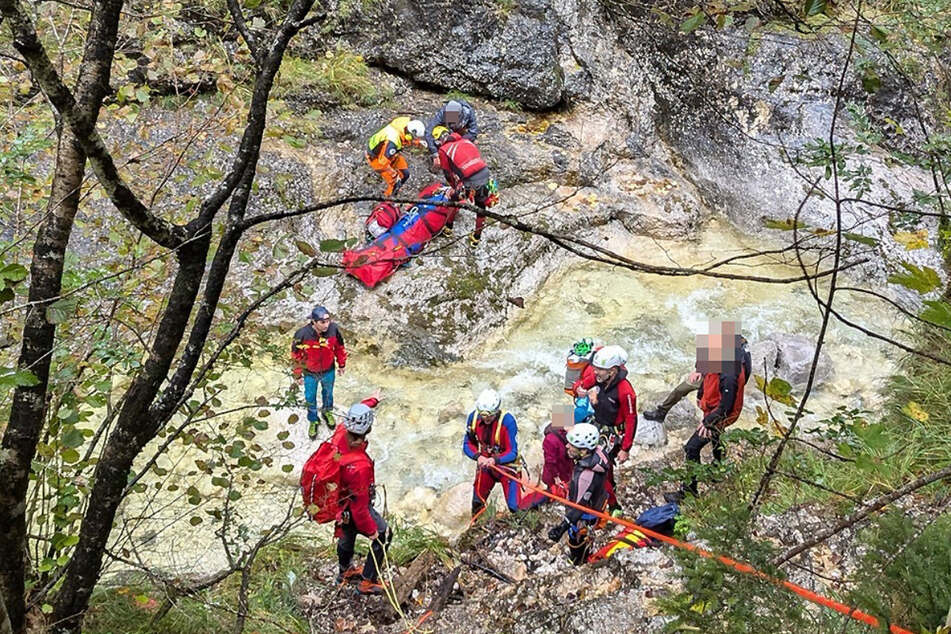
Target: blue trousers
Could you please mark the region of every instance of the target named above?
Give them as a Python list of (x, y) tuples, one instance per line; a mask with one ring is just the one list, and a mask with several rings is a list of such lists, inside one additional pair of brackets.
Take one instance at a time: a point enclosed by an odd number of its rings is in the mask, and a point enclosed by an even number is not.
[(323, 373), (317, 374), (306, 372), (303, 373), (305, 402), (307, 406), (307, 417), (309, 422), (314, 422), (318, 420), (319, 412), (317, 405), (317, 388), (319, 383), (321, 390), (321, 409), (328, 411), (333, 410), (333, 389), (335, 377), (335, 368), (333, 368)]

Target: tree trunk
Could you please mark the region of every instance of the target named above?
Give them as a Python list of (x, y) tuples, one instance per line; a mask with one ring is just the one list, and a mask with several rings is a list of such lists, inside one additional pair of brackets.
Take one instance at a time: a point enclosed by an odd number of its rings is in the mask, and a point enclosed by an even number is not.
[[(46, 320), (46, 309), (61, 293), (65, 255), (78, 206), (86, 159), (73, 130), (64, 124), (59, 134), (56, 160), (46, 218), (40, 227), (34, 244), (30, 275), (29, 307), (25, 318), (18, 367), (30, 370), (39, 379), (36, 385), (15, 389), (9, 422), (3, 436), (0, 456), (0, 522), (0, 585), (0, 591), (13, 631), (20, 632), (25, 628), (26, 496), (31, 465), (45, 418), (52, 352), (55, 341), (55, 326)], [(77, 83), (77, 107), (91, 129), (95, 126), (102, 101), (108, 90), (122, 0), (106, 0), (94, 4)]]
[(3, 436), (0, 465), (0, 527), (0, 590), (13, 631), (20, 632), (24, 629), (26, 538), (26, 495), (32, 462), (44, 422), (55, 328), (46, 318), (46, 308), (60, 293), (66, 250), (78, 205), (85, 158), (68, 127), (63, 129), (60, 135), (47, 219), (40, 227), (34, 245), (30, 273), (29, 306), (25, 318), (18, 367), (31, 370), (38, 380), (37, 385), (20, 387), (15, 390), (8, 424)]
[(60, 632), (80, 632), (83, 615), (100, 573), (103, 555), (134, 459), (157, 431), (157, 421), (148, 418), (149, 407), (166, 377), (184, 333), (201, 284), (211, 236), (207, 232), (204, 237), (188, 244), (178, 251), (179, 265), (168, 303), (144, 368), (133, 380), (113, 431), (107, 442), (94, 473), (94, 484), (80, 530), (80, 538), (66, 572), (62, 588), (57, 595), (52, 619)]
[(0, 591), (0, 634), (12, 634), (12, 627), (5, 606), (4, 595)]

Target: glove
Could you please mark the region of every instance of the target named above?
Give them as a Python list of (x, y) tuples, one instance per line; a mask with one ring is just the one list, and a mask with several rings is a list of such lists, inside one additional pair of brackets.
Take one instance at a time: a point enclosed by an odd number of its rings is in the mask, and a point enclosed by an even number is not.
[(569, 528), (569, 524), (567, 520), (563, 520), (561, 523), (549, 530), (548, 534), (548, 538), (553, 542), (558, 542), (564, 534)]

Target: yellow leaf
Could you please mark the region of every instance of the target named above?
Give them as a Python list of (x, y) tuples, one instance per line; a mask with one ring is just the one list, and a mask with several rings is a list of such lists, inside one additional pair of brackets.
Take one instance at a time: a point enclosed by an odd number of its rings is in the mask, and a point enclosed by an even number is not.
[(904, 413), (912, 418), (921, 422), (927, 422), (930, 417), (929, 413), (922, 409), (920, 405), (917, 402), (911, 401), (902, 409)]
[(928, 247), (928, 232), (924, 229), (914, 232), (899, 232), (894, 235), (895, 241), (903, 245), (908, 250), (912, 250), (924, 248)]

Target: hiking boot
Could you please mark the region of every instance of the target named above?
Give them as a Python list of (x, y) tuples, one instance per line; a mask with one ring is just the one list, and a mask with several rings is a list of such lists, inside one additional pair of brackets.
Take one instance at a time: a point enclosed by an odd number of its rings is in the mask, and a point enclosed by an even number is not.
[(660, 407), (658, 407), (652, 410), (646, 411), (643, 413), (643, 417), (648, 420), (660, 422), (663, 422), (668, 411)]
[(336, 583), (339, 585), (348, 582), (355, 581), (362, 576), (363, 570), (363, 566), (355, 566), (339, 572), (336, 577)]
[(380, 595), (384, 593), (384, 585), (379, 582), (375, 582), (362, 578), (357, 587), (357, 592), (362, 595), (371, 596), (376, 595)]
[(453, 227), (449, 225), (445, 225), (441, 231), (441, 235), (447, 238), (452, 238), (454, 235)]
[(480, 236), (473, 235), (469, 235), (469, 244), (470, 248), (475, 248), (479, 245), (481, 238)]
[(318, 432), (318, 421), (314, 420), (309, 423), (308, 435), (311, 440), (316, 439)]
[(685, 497), (685, 492), (681, 490), (680, 491), (670, 492), (663, 494), (664, 499), (667, 503), (671, 503), (678, 504), (682, 503)]
[(323, 412), (322, 416), (324, 421), (330, 430), (336, 428), (336, 422), (332, 411), (327, 410)]

